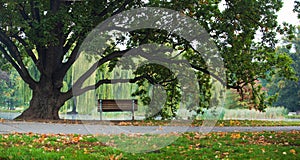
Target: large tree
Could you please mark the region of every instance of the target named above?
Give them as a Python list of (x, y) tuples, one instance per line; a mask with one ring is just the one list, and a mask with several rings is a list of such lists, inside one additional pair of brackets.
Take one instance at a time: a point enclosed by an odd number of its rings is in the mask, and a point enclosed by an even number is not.
[[(270, 1), (262, 0), (254, 1), (244, 0), (240, 1), (228, 0), (223, 4), (222, 11), (217, 7), (221, 0), (179, 1), (134, 1), (124, 0), (102, 1), (66, 1), (58, 0), (40, 1), (30, 0), (0, 1), (0, 51), (3, 58), (14, 67), (33, 92), (29, 108), (22, 113), (19, 119), (59, 119), (58, 111), (65, 102), (73, 96), (73, 88), (79, 89), (81, 85), (69, 87), (67, 92), (62, 92), (63, 80), (66, 74), (75, 61), (80, 47), (84, 39), (91, 30), (106, 19), (123, 11), (144, 6), (163, 7), (175, 10), (193, 18), (197, 22), (202, 25), (214, 40), (216, 45), (220, 51), (226, 68), (227, 80), (220, 82), (227, 87), (238, 90), (243, 98), (245, 91), (245, 86), (251, 86), (252, 102), (255, 103), (254, 108), (263, 110), (265, 106), (264, 94), (259, 91), (260, 87), (255, 85), (255, 81), (276, 69), (283, 76), (291, 76), (291, 70), (287, 56), (279, 56), (274, 52), (276, 41), (276, 32), (278, 28), (276, 12), (282, 7), (282, 2), (274, 0)], [(149, 43), (157, 43), (167, 45), (181, 50), (180, 54), (187, 59), (196, 72), (200, 87), (199, 95), (201, 97), (200, 107), (207, 107), (209, 99), (212, 95), (209, 90), (211, 86), (210, 75), (203, 60), (199, 54), (188, 41), (177, 35), (154, 29), (144, 29), (129, 32), (124, 39), (115, 39), (99, 61), (102, 65), (109, 61), (111, 66), (131, 47)], [(160, 66), (149, 66), (139, 70), (135, 73), (137, 77), (130, 80), (143, 86), (145, 80), (154, 84), (164, 82), (167, 91), (175, 90), (177, 77), (168, 76), (166, 68), (159, 70)], [(26, 68), (28, 63), (24, 61), (24, 57), (29, 57), (38, 71), (38, 78), (34, 78)], [(112, 81), (105, 79), (101, 79), (96, 83), (96, 87)], [(118, 50), (115, 46), (120, 43), (128, 47), (124, 50)], [(257, 41), (255, 37), (257, 32), (261, 35)], [(87, 90), (83, 90), (76, 93), (82, 93)], [(146, 92), (136, 92), (141, 95)], [(171, 97), (169, 101), (175, 101)]]

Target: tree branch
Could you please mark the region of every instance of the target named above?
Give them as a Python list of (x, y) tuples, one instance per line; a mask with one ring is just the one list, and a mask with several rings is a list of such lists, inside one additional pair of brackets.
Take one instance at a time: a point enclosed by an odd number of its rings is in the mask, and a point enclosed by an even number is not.
[(34, 20), (38, 20), (36, 21), (40, 22), (40, 16), (39, 9), (40, 8), (36, 7), (36, 3), (39, 3), (37, 2), (32, 1), (34, 0), (30, 0), (31, 13)]
[(80, 46), (80, 44), (76, 44), (75, 48), (72, 51), (67, 61), (67, 62), (62, 64), (61, 67), (57, 68), (58, 72), (59, 75), (64, 76), (67, 72), (77, 59), (79, 57), (79, 53), (78, 53)]
[(21, 58), (20, 53), (17, 47), (5, 34), (1, 29), (0, 32), (0, 42), (2, 42), (7, 48), (11, 56), (8, 57), (13, 58), (15, 59), (11, 61), (15, 61), (14, 60), (17, 62), (17, 66), (13, 66), (18, 68), (15, 69), (21, 69), (21, 70), (23, 74), (24, 79), (27, 83), (31, 85), (35, 84), (35, 82), (31, 77), (29, 73), (22, 60), (22, 56)]
[(115, 58), (121, 57), (129, 50), (125, 50), (121, 51), (116, 51), (104, 57), (95, 63), (80, 77), (78, 79), (74, 84), (73, 87), (80, 88), (86, 79), (90, 77), (98, 67), (107, 62)]
[[(70, 50), (73, 44), (77, 42), (75, 41), (77, 41), (79, 36), (77, 36), (73, 35), (72, 37), (66, 40), (67, 42), (63, 47), (63, 52), (66, 53)], [(74, 32), (73, 34), (75, 34)]]
[(78, 96), (90, 90), (91, 90), (95, 89), (104, 84), (109, 84), (126, 83), (134, 83), (142, 79), (147, 78), (144, 76), (138, 76), (140, 77), (136, 77), (132, 79), (107, 79), (99, 80), (96, 84), (85, 87), (81, 89), (76, 88), (72, 88), (75, 90), (72, 90), (74, 95), (74, 96)]
[(113, 16), (120, 13), (125, 10), (126, 5), (127, 5), (131, 2), (133, 1), (129, 0), (125, 0), (125, 2), (118, 8), (119, 9), (115, 11), (112, 15)]
[(8, 53), (5, 49), (5, 48), (0, 45), (0, 50), (4, 55), (4, 56), (13, 66), (18, 72), (21, 76), (24, 76), (22, 70), (21, 71), (20, 67), (13, 59)]
[(30, 17), (26, 14), (25, 7), (21, 4), (19, 4), (19, 11), (24, 20), (27, 21), (27, 22), (31, 28), (34, 28), (31, 21)]
[(27, 76), (23, 72), (19, 65), (18, 65), (8, 53), (5, 49), (4, 47), (0, 46), (0, 50), (4, 55), (4, 56), (7, 60), (7, 61), (11, 63), (12, 65), (16, 70), (22, 78), (28, 85), (29, 83), (29, 87), (33, 89), (35, 83)]
[(32, 50), (33, 49), (30, 49), (28, 44), (26, 43), (24, 39), (23, 39), (19, 36), (15, 34), (13, 37), (17, 40), (24, 46), (27, 53), (31, 58), (35, 64), (36, 62), (37, 64), (37, 59), (35, 55)]

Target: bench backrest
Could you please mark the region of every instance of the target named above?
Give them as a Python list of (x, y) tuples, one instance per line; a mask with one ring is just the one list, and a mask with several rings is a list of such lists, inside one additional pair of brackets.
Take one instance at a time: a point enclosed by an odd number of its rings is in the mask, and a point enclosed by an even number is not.
[(98, 100), (98, 106), (100, 107), (101, 104), (102, 112), (109, 112), (126, 111), (137, 111), (138, 108), (137, 101), (136, 99), (130, 100), (123, 100), (125, 99), (118, 100), (114, 100), (104, 99), (106, 100), (101, 99), (103, 100)]

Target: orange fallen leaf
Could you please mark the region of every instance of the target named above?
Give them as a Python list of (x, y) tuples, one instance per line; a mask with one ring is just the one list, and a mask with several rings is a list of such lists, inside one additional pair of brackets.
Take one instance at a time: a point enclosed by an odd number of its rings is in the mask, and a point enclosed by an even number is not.
[(224, 137), (226, 134), (226, 132), (218, 132), (218, 134), (220, 137)]
[(116, 156), (115, 159), (116, 160), (118, 160), (122, 158), (123, 154), (121, 152), (120, 155)]
[(109, 155), (109, 159), (112, 160), (114, 160), (115, 155)]
[(241, 137), (240, 133), (232, 133), (231, 136), (232, 139), (237, 139), (241, 138)]
[(71, 141), (74, 143), (78, 143), (79, 141), (79, 137), (73, 137)]
[(132, 124), (129, 122), (121, 122), (117, 125), (124, 126), (130, 126)]
[(289, 152), (295, 155), (296, 153), (295, 149), (291, 149)]

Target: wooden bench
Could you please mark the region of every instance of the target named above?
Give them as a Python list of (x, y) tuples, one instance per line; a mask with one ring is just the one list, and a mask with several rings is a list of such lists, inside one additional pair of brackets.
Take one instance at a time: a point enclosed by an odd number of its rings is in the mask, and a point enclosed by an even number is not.
[(132, 100), (124, 99), (116, 99), (118, 100), (110, 99), (98, 99), (98, 102), (97, 111), (100, 112), (100, 120), (102, 120), (102, 112), (121, 112), (128, 111), (132, 112), (132, 120), (134, 120), (134, 111), (137, 111), (138, 108), (137, 101), (136, 99), (130, 99)]

